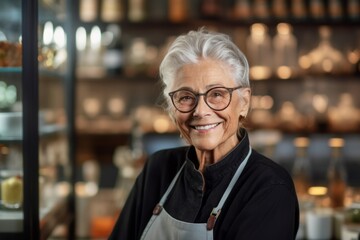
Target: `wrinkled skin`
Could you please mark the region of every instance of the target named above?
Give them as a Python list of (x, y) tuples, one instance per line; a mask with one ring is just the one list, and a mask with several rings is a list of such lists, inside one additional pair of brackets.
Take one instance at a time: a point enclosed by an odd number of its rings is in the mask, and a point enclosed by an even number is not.
[[(199, 170), (202, 171), (206, 166), (214, 163), (220, 160), (233, 148), (238, 144), (239, 140), (237, 134), (241, 118), (247, 115), (250, 101), (250, 88), (242, 88), (232, 93), (232, 99), (230, 105), (225, 109), (221, 111), (212, 110), (205, 102), (203, 96), (200, 97), (197, 107), (192, 112), (186, 113), (181, 113), (174, 108), (172, 113), (176, 124), (181, 134), (186, 140), (189, 143), (195, 147), (199, 163)], [(171, 91), (177, 90), (181, 88), (187, 88), (198, 93), (204, 93), (209, 89), (215, 87), (226, 87), (233, 88), (237, 86), (232, 76), (230, 67), (221, 62), (209, 59), (201, 59), (198, 63), (185, 65), (177, 73), (175, 82)]]

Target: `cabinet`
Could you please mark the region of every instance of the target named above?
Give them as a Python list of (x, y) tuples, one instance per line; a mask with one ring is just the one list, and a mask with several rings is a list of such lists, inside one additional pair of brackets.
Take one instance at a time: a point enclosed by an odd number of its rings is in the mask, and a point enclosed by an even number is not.
[[(61, 234), (67, 235), (71, 238), (73, 230), (74, 207), (73, 180), (73, 157), (74, 147), (72, 143), (73, 129), (73, 75), (74, 69), (71, 55), (73, 43), (71, 23), (72, 11), (71, 1), (48, 1), (44, 0), (36, 1), (6, 0), (0, 2), (0, 103), (0, 180), (1, 184), (0, 205), (0, 239), (46, 239), (62, 229)], [(61, 225), (65, 228), (56, 228)]]

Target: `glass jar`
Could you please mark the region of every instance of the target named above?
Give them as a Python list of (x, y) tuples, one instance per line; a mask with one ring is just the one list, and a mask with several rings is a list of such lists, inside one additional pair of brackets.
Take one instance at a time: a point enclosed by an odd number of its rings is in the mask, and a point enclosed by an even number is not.
[(1, 204), (4, 208), (11, 209), (16, 209), (21, 208), (23, 200), (23, 181), (21, 176), (19, 175), (15, 175), (17, 176), (12, 176), (5, 179), (1, 182)]

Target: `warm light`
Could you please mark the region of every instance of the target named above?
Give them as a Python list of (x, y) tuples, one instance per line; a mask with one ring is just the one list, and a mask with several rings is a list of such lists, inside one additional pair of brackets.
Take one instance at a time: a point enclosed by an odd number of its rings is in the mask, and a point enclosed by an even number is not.
[(136, 173), (134, 168), (129, 166), (123, 166), (122, 169), (122, 177), (127, 178), (132, 178), (134, 177)]
[(59, 182), (55, 185), (55, 189), (57, 196), (62, 197), (68, 196), (68, 195), (70, 192), (71, 187), (69, 183), (64, 181), (60, 182)]
[(44, 26), (43, 37), (43, 44), (46, 45), (50, 45), (52, 43), (54, 35), (54, 31), (52, 22), (48, 22), (50, 21), (46, 22)]
[(265, 25), (261, 23), (256, 23), (251, 26), (251, 34), (253, 35), (260, 36), (264, 36), (267, 30), (267, 29), (266, 25)]
[(100, 111), (100, 103), (98, 99), (94, 98), (86, 98), (83, 103), (84, 111), (90, 116), (96, 116)]
[(95, 196), (98, 191), (98, 186), (92, 182), (86, 182), (88, 183), (82, 182), (77, 182), (75, 185), (75, 190), (76, 196), (80, 197)]
[(299, 63), (300, 67), (302, 67), (304, 69), (309, 69), (311, 67), (312, 63), (311, 58), (307, 57), (309, 56), (303, 55), (305, 56), (301, 56), (299, 59)]
[(309, 139), (305, 137), (298, 137), (294, 139), (294, 145), (297, 147), (307, 147), (309, 144)]
[(285, 101), (282, 105), (284, 116), (285, 116), (289, 119), (293, 117), (295, 113), (295, 108), (292, 102), (288, 101)]
[(132, 55), (131, 57), (131, 61), (136, 64), (140, 64), (144, 62), (147, 49), (147, 45), (144, 39), (142, 38), (135, 38), (133, 41), (131, 48), (131, 50), (130, 50)]
[(292, 73), (292, 71), (290, 67), (286, 66), (280, 66), (279, 68), (278, 66), (277, 72), (277, 76), (278, 74), (279, 78), (284, 79), (289, 79), (291, 77)]
[(329, 143), (328, 141), (329, 146), (334, 148), (337, 147), (343, 147), (344, 145), (344, 139), (340, 138), (333, 138), (329, 139)]
[(260, 80), (269, 78), (271, 75), (271, 69), (269, 67), (265, 66), (254, 66), (250, 68), (250, 75), (252, 79), (256, 80)]
[(123, 99), (119, 98), (111, 98), (108, 102), (108, 109), (110, 112), (110, 113), (119, 115), (123, 113), (125, 109), (125, 103)]
[(255, 108), (260, 108), (260, 96), (257, 96), (253, 95), (251, 99), (251, 102), (252, 108), (257, 109)]
[(334, 66), (333, 67), (333, 62), (329, 59), (325, 59), (322, 63), (322, 67), (325, 72), (331, 72)]
[(315, 94), (313, 97), (313, 101), (312, 102), (314, 109), (321, 113), (324, 113), (326, 110), (328, 106), (328, 99), (326, 95), (319, 94)]
[(360, 57), (360, 51), (358, 54), (356, 50), (352, 51), (351, 50), (348, 54), (348, 59), (351, 64), (355, 64), (359, 61)]
[(87, 40), (86, 31), (84, 27), (79, 27), (76, 32), (76, 46), (78, 51), (82, 51), (85, 50), (87, 42)]
[(155, 131), (159, 133), (163, 133), (168, 131), (170, 127), (170, 124), (167, 118), (163, 117), (158, 117), (160, 118), (157, 118), (154, 122), (153, 126)]
[(262, 96), (260, 99), (260, 107), (264, 109), (271, 109), (273, 107), (274, 101), (272, 97), (268, 95), (264, 95), (266, 96)]
[(0, 149), (0, 153), (3, 155), (5, 155), (9, 154), (9, 148), (5, 146), (2, 146)]
[(309, 195), (316, 196), (322, 196), (326, 195), (328, 190), (327, 189), (326, 187), (318, 186), (312, 186), (314, 187), (310, 187), (308, 190)]
[(277, 26), (277, 30), (279, 34), (284, 35), (288, 35), (291, 31), (291, 25), (286, 23), (279, 23)]
[(97, 14), (97, 8), (98, 8), (97, 4), (97, 0), (83, 0), (81, 1), (80, 2), (80, 19), (83, 21), (88, 22), (96, 20)]

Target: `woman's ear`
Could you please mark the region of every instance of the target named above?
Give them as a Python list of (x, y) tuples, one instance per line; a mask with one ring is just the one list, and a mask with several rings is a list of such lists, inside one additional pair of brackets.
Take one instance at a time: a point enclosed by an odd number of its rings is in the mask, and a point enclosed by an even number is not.
[(241, 94), (241, 104), (240, 117), (241, 119), (246, 118), (247, 114), (249, 113), (251, 98), (251, 89), (249, 88), (243, 88)]

